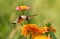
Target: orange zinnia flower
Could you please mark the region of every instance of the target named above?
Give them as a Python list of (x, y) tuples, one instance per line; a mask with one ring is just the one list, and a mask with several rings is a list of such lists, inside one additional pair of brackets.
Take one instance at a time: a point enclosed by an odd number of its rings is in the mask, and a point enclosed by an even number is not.
[(27, 10), (31, 8), (28, 6), (18, 6), (17, 5), (16, 10)]
[(53, 27), (49, 28), (46, 26), (41, 28), (44, 30), (43, 31), (43, 33), (46, 33), (50, 31), (50, 30), (54, 32), (56, 32), (56, 31)]
[[(40, 34), (41, 35), (50, 31), (50, 30), (47, 26), (43, 27), (39, 27), (35, 24), (26, 24), (28, 25), (24, 25), (22, 28), (22, 35), (26, 36), (30, 35), (30, 34), (34, 36), (35, 35), (39, 35)], [(54, 32), (54, 28), (50, 29)]]
[(51, 27), (50, 30), (54, 32), (56, 32), (56, 29), (53, 27)]
[(49, 28), (46, 26), (41, 28), (43, 29), (43, 33), (45, 33), (49, 32)]
[(36, 24), (26, 24), (28, 25), (24, 25), (22, 28), (22, 33), (23, 35), (27, 35), (32, 34), (32, 35), (37, 34), (42, 34), (42, 29), (39, 28), (39, 26), (38, 28)]

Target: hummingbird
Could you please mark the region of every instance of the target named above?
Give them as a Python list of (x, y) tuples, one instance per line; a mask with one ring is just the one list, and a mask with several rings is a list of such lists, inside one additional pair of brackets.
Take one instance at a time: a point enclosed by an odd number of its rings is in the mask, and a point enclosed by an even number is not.
[(30, 16), (23, 15), (19, 16), (16, 20), (11, 23), (14, 24), (19, 23), (17, 24), (21, 23), (26, 20), (27, 21), (35, 16), (37, 16), (37, 14), (33, 14), (35, 15), (28, 15)]

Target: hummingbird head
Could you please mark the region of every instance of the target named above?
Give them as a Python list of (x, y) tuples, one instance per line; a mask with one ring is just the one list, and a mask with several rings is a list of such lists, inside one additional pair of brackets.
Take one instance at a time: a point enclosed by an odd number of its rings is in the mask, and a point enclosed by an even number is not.
[(21, 18), (25, 20), (27, 17), (28, 16), (22, 15), (21, 14)]

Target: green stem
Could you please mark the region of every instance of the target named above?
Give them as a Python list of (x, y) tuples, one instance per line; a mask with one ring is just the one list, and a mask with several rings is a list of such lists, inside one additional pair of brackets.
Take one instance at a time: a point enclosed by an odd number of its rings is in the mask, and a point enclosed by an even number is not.
[(27, 36), (27, 39), (31, 39), (32, 37), (31, 33), (30, 36)]
[(20, 35), (18, 39), (19, 39), (24, 36), (22, 34), (21, 37)]
[(22, 10), (23, 16), (25, 11), (26, 10)]

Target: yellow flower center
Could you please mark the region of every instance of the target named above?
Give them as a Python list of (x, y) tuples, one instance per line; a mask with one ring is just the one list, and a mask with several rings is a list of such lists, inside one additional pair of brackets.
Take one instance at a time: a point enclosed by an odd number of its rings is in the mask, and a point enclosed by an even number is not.
[(23, 10), (27, 8), (27, 6), (21, 6), (19, 7)]
[(46, 36), (42, 35), (37, 35), (39, 36), (36, 36), (32, 39), (46, 39)]

